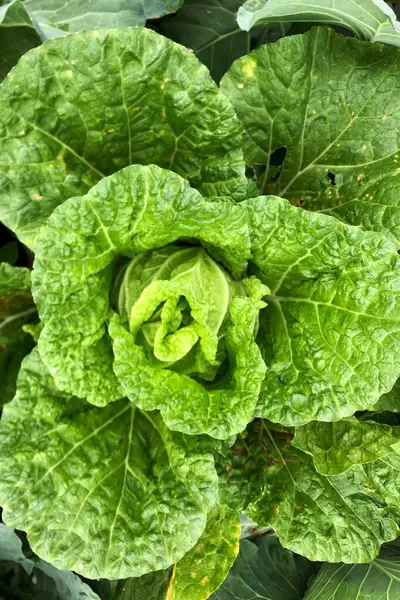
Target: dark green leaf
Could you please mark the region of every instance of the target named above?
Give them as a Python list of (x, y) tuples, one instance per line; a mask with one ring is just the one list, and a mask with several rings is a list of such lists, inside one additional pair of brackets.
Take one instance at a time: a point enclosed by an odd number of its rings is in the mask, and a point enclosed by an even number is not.
[(14, 267), (6, 263), (0, 263), (0, 379), (1, 383), (0, 390), (0, 408), (14, 396), (16, 387), (16, 380), (22, 359), (28, 354), (33, 346), (33, 341), (30, 335), (23, 330), (23, 326), (37, 319), (37, 311), (30, 292), (30, 273), (27, 269)]
[(240, 554), (222, 586), (209, 598), (212, 600), (300, 600), (305, 592), (307, 581), (314, 570), (315, 566), (304, 558), (284, 549), (276, 536), (257, 537), (253, 540), (242, 540), (240, 547)]
[(4, 78), (11, 69), (27, 51), (39, 45), (41, 42), (40, 38), (21, 0), (15, 0), (0, 6), (0, 81)]
[(193, 50), (201, 61), (208, 67), (214, 79), (218, 82), (234, 61), (256, 47), (267, 42), (272, 42), (284, 36), (290, 26), (286, 24), (276, 24), (269, 26), (260, 26), (253, 28), (250, 34), (241, 30), (236, 21), (236, 14), (242, 3), (242, 0), (205, 0), (201, 3), (196, 0), (185, 0), (183, 7), (171, 18), (162, 23), (161, 32), (171, 39), (184, 45)]

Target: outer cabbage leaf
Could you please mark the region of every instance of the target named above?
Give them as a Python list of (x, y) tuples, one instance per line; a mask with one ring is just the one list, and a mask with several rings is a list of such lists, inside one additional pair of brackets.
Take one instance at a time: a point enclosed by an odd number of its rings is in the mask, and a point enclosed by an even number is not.
[(257, 537), (253, 540), (242, 540), (240, 546), (240, 553), (233, 567), (221, 587), (210, 598), (210, 600), (267, 600), (298, 600), (303, 597), (308, 579), (313, 572), (314, 566), (304, 558), (294, 554), (283, 548), (275, 536)]
[(182, 557), (197, 541), (205, 527), (207, 514), (216, 501), (217, 481), (210, 444), (206, 438), (188, 437), (169, 431), (157, 413), (145, 414), (125, 399), (100, 410), (76, 398), (69, 398), (58, 391), (35, 350), (24, 362), (19, 379), (17, 396), (5, 408), (0, 428), (0, 466), (2, 474), (0, 485), (0, 502), (3, 507), (3, 518), (8, 525), (25, 530), (32, 548), (37, 554), (57, 567), (76, 571), (90, 578), (104, 578), (115, 579), (139, 576), (150, 571), (165, 568)]
[(0, 408), (14, 396), (17, 376), (22, 359), (29, 353), (33, 346), (33, 340), (23, 329), (24, 325), (37, 318), (37, 311), (30, 292), (31, 280), (29, 269), (14, 267), (6, 263), (0, 263), (0, 379), (1, 383), (0, 390)]
[(205, 195), (226, 196), (242, 199), (246, 192), (240, 125), (229, 101), (218, 89), (206, 69), (191, 52), (160, 35), (144, 28), (121, 28), (116, 30), (88, 32), (51, 40), (24, 56), (0, 89), (0, 160), (3, 166), (0, 181), (0, 217), (25, 243), (30, 244), (55, 207), (70, 197), (83, 194), (101, 178), (131, 164), (156, 164), (177, 172), (186, 178)]
[(400, 339), (400, 260), (395, 246), (380, 234), (345, 225), (332, 217), (313, 213), (293, 207), (285, 200), (273, 197), (261, 197), (246, 202), (251, 225), (253, 261), (257, 267), (257, 274), (272, 291), (267, 298), (268, 307), (261, 312), (258, 339), (267, 367), (267, 372), (258, 403), (257, 414), (283, 425), (302, 425), (312, 420), (335, 421), (373, 405), (381, 395), (392, 388), (399, 373)]
[[(400, 219), (398, 186), (400, 167), (400, 82), (398, 76), (400, 61), (400, 50), (350, 39), (325, 28), (314, 28), (305, 34), (289, 37), (258, 49), (235, 62), (221, 83), (222, 89), (232, 102), (245, 128), (245, 156), (248, 163), (266, 166), (261, 182), (263, 192), (274, 193), (288, 198), (292, 203), (310, 210), (324, 210), (351, 224), (362, 224), (366, 229), (380, 230), (398, 243), (400, 239)], [(288, 151), (279, 170), (272, 168), (278, 148)]]
[(346, 471), (354, 465), (360, 465), (373, 462), (400, 450), (400, 428), (388, 426), (370, 421), (359, 421), (354, 418), (333, 423), (324, 423), (312, 422), (302, 427), (296, 429), (295, 437), (292, 443), (299, 449), (312, 455), (317, 471), (325, 475), (336, 475)]
[(400, 458), (396, 453), (364, 466), (355, 466), (345, 473), (330, 477), (319, 474), (316, 470), (311, 457), (291, 445), (292, 434), (288, 431), (275, 430), (273, 425), (268, 429), (264, 421), (255, 421), (250, 427), (246, 440), (249, 444), (249, 454), (258, 451), (259, 474), (261, 489), (244, 512), (257, 523), (273, 527), (283, 546), (314, 561), (357, 563), (372, 561), (378, 554), (382, 543), (396, 539), (399, 531), (397, 524), (400, 507), (399, 485), (400, 481)]
[(306, 594), (303, 600), (358, 600), (362, 598), (370, 600), (398, 600), (400, 593), (400, 556), (399, 547), (393, 543), (384, 547), (378, 558), (368, 565), (353, 565), (337, 564), (333, 565), (325, 564), (321, 568)]
[(209, 69), (214, 79), (218, 82), (236, 59), (248, 53), (250, 49), (267, 42), (272, 42), (284, 36), (290, 25), (281, 24), (263, 25), (253, 28), (251, 34), (240, 30), (236, 21), (235, 16), (242, 3), (242, 0), (206, 0), (199, 4), (197, 0), (185, 0), (184, 4), (177, 14), (161, 23), (161, 32), (175, 41), (193, 49), (197, 56)]
[(146, 598), (150, 600), (206, 600), (214, 590), (218, 588), (225, 578), (239, 551), (240, 522), (238, 511), (232, 511), (224, 506), (216, 506), (209, 513), (205, 530), (195, 546), (179, 561), (170, 569), (119, 582), (113, 596), (113, 600), (142, 600)]
[(397, 22), (395, 13), (384, 0), (342, 0), (339, 4), (333, 0), (326, 0), (322, 3), (318, 0), (247, 0), (239, 10), (237, 17), (239, 26), (246, 31), (250, 30), (255, 24), (261, 20), (269, 22), (308, 22), (315, 23), (320, 22), (333, 25), (338, 25), (348, 29), (361, 39), (371, 42), (381, 42), (400, 47), (400, 23)]
[(13, 1), (3, 4), (0, 8), (0, 80), (2, 80), (10, 70), (27, 51), (39, 45), (41, 42), (40, 38), (21, 0), (11, 0)]
[(72, 33), (91, 30), (108, 29), (124, 26), (144, 25), (147, 19), (153, 19), (177, 10), (184, 0), (96, 0), (95, 4), (92, 0), (76, 0), (72, 2), (65, 0), (24, 0), (25, 7), (35, 24), (43, 40), (55, 37), (64, 36), (67, 32)]
[(239, 551), (240, 522), (238, 513), (223, 506), (216, 506), (209, 515), (205, 531), (194, 548), (179, 561), (174, 567), (167, 595), (165, 600), (206, 600), (222, 583), (233, 564)]
[[(129, 397), (143, 409), (152, 410), (159, 407), (170, 428), (192, 433), (208, 432), (217, 437), (226, 437), (243, 429), (252, 417), (265, 371), (260, 351), (255, 341), (255, 331), (263, 286), (251, 278), (249, 297), (233, 298), (234, 305), (231, 311), (232, 326), (226, 330), (226, 343), (233, 370), (208, 387), (186, 375), (168, 369), (168, 362), (154, 365), (147, 357), (143, 348), (135, 343), (135, 337), (115, 315), (111, 320), (110, 331), (113, 341), (113, 350), (105, 326), (109, 313), (109, 298), (112, 274), (119, 254), (134, 257), (144, 251), (165, 246), (180, 238), (197, 240), (217, 255), (235, 273), (245, 268), (250, 246), (246, 214), (239, 206), (226, 201), (209, 202), (177, 175), (156, 167), (131, 166), (102, 181), (83, 198), (71, 198), (55, 211), (37, 240), (33, 280), (34, 295), (44, 327), (38, 342), (42, 358), (53, 376), (58, 387), (98, 405), (104, 405), (124, 395), (119, 384), (119, 379)], [(194, 279), (193, 290), (203, 283)], [(206, 295), (214, 293), (210, 283)], [(203, 301), (199, 308), (208, 312)]]
[(30, 552), (23, 551), (21, 540), (14, 531), (0, 523), (0, 582), (2, 598), (16, 598), (23, 600), (46, 598), (46, 600), (74, 600), (78, 598), (82, 600), (99, 600), (99, 596), (92, 591), (78, 576), (70, 572), (61, 570), (35, 556)]

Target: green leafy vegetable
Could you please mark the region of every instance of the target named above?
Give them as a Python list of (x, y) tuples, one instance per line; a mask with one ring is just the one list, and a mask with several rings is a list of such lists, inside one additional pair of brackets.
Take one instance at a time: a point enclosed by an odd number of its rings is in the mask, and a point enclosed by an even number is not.
[(383, 549), (379, 557), (367, 565), (327, 564), (323, 565), (303, 600), (337, 600), (341, 599), (356, 600), (363, 598), (370, 600), (397, 600), (400, 593), (400, 556), (399, 547), (395, 545), (387, 545)]
[(106, 577), (113, 579), (139, 576), (150, 571), (165, 568), (183, 556), (197, 541), (205, 527), (207, 513), (216, 502), (217, 480), (209, 440), (169, 432), (157, 413), (143, 413), (126, 399), (101, 410), (75, 398), (68, 398), (56, 389), (35, 349), (24, 362), (19, 379), (17, 396), (5, 407), (0, 428), (0, 465), (2, 476), (0, 483), (0, 500), (3, 507), (3, 518), (8, 525), (25, 530), (33, 550), (40, 556), (57, 566), (76, 571), (90, 578)]
[(64, 36), (66, 32), (72, 33), (87, 30), (111, 29), (116, 27), (127, 26), (144, 25), (147, 19), (156, 18), (177, 10), (184, 0), (96, 0), (95, 4), (92, 0), (76, 0), (72, 2), (64, 0), (24, 0), (24, 5), (40, 33), (43, 40), (54, 37)]
[[(236, 276), (244, 269), (251, 250), (246, 215), (240, 207), (227, 201), (209, 202), (177, 175), (156, 167), (132, 166), (101, 182), (83, 198), (72, 198), (57, 209), (38, 238), (35, 248), (34, 293), (44, 327), (39, 340), (40, 352), (58, 387), (98, 405), (104, 405), (123, 395), (118, 379), (129, 397), (143, 410), (160, 409), (169, 427), (188, 433), (208, 432), (216, 437), (225, 438), (243, 429), (251, 419), (265, 372), (265, 367), (255, 340), (259, 311), (265, 304), (259, 301), (269, 290), (255, 279), (235, 280), (210, 257), (216, 255)], [(118, 255), (134, 257), (122, 275), (123, 279), (113, 294), (122, 317), (112, 314), (109, 329), (113, 342), (113, 350), (105, 325), (110, 316), (109, 303), (111, 280), (118, 262)], [(203, 244), (209, 251), (190, 245), (183, 249), (167, 246), (180, 238)], [(150, 248), (163, 248), (153, 253)]]
[(2, 598), (18, 598), (18, 600), (27, 600), (45, 598), (49, 600), (75, 600), (79, 598), (83, 600), (99, 600), (98, 596), (84, 583), (75, 574), (57, 569), (52, 565), (24, 550), (20, 539), (12, 529), (0, 523), (0, 583)]
[(286, 550), (281, 546), (276, 536), (257, 537), (253, 540), (242, 540), (240, 547), (240, 554), (228, 576), (220, 588), (211, 596), (210, 600), (263, 600), (298, 600), (303, 597), (308, 579), (313, 571), (314, 566), (305, 559)]
[(336, 423), (319, 423), (315, 421), (296, 429), (296, 434), (293, 443), (297, 448), (312, 455), (316, 469), (324, 475), (336, 475), (348, 470), (352, 466), (370, 463), (400, 450), (400, 429), (368, 421), (358, 421), (354, 419), (340, 421)]
[(262, 25), (254, 28), (250, 34), (241, 30), (238, 26), (235, 16), (242, 3), (242, 0), (206, 0), (199, 4), (197, 0), (185, 0), (183, 7), (171, 18), (161, 24), (161, 31), (171, 39), (193, 49), (197, 56), (209, 69), (214, 79), (218, 82), (236, 59), (248, 53), (250, 49), (267, 42), (275, 41), (284, 35), (290, 26), (281, 23), (268, 26)]
[[(325, 28), (315, 28), (301, 35), (288, 37), (272, 45), (266, 45), (236, 61), (222, 81), (222, 90), (231, 100), (246, 131), (244, 145), (247, 163), (266, 167), (261, 179), (262, 191), (286, 197), (294, 204), (310, 210), (323, 210), (347, 222), (383, 232), (392, 240), (399, 242), (398, 175), (400, 168), (400, 141), (397, 134), (400, 123), (400, 85), (399, 80), (400, 50), (382, 45), (373, 45), (345, 37)], [(281, 153), (281, 167), (272, 167), (279, 148)]]
[(15, 393), (17, 376), (22, 359), (28, 354), (33, 346), (33, 340), (23, 329), (24, 325), (33, 321), (38, 315), (30, 291), (31, 282), (29, 269), (14, 267), (6, 263), (0, 263), (0, 379), (1, 383), (0, 394), (0, 408), (13, 397)]
[[(162, 36), (142, 28), (121, 28), (104, 32), (88, 32), (49, 41), (23, 57), (0, 89), (0, 161), (2, 165), (0, 177), (0, 217), (27, 245), (31, 243), (56, 206), (70, 197), (83, 194), (102, 177), (133, 163), (157, 164), (177, 172), (186, 178), (205, 195), (244, 197), (246, 189), (240, 127), (230, 103), (219, 91), (206, 70), (192, 53)], [(46, 86), (37, 84), (46, 80)]]
[(27, 51), (39, 45), (41, 41), (39, 36), (21, 0), (14, 0), (0, 6), (0, 80), (2, 80), (10, 70)]
[(347, 226), (330, 217), (309, 212), (291, 206), (287, 201), (272, 197), (260, 197), (246, 202), (251, 226), (253, 261), (258, 268), (256, 273), (271, 290), (271, 295), (267, 297), (268, 307), (262, 311), (258, 339), (267, 367), (267, 371), (258, 403), (257, 414), (283, 425), (301, 425), (312, 420), (333, 421), (373, 405), (380, 395), (392, 388), (400, 369), (398, 361), (400, 339), (399, 335), (400, 303), (399, 289), (400, 262), (395, 246), (378, 234)]
[(339, 4), (333, 0), (278, 0), (247, 0), (239, 10), (237, 18), (239, 26), (248, 32), (253, 25), (262, 20), (269, 22), (291, 22), (295, 21), (316, 23), (321, 22), (334, 25), (339, 25), (348, 29), (361, 39), (367, 40), (371, 42), (381, 42), (400, 47), (400, 25), (396, 20), (396, 15), (384, 0), (342, 0)]
[(238, 513), (223, 506), (216, 508), (210, 513), (206, 528), (197, 545), (175, 565), (166, 599), (171, 600), (206, 600), (214, 590), (218, 588), (225, 578), (235, 560), (239, 550), (240, 521)]
[[(399, 532), (397, 521), (400, 508), (398, 489), (400, 481), (400, 457), (395, 453), (385, 458), (363, 466), (354, 466), (345, 473), (330, 477), (318, 473), (310, 456), (295, 448), (291, 443), (292, 434), (288, 431), (270, 428), (262, 421), (257, 421), (250, 426), (245, 440), (249, 453), (258, 453), (260, 489), (244, 512), (258, 524), (268, 524), (274, 528), (283, 546), (314, 561), (342, 562), (355, 563), (372, 561), (378, 554), (382, 543), (396, 538)], [(230, 451), (235, 455), (235, 447)]]

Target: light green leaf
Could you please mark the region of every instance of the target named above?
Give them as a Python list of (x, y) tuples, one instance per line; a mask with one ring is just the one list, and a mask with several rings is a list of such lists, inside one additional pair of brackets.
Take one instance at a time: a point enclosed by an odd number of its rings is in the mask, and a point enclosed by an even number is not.
[(209, 598), (212, 600), (299, 600), (303, 597), (308, 579), (313, 572), (314, 566), (304, 558), (287, 551), (281, 546), (277, 537), (272, 536), (254, 538), (254, 540), (242, 540), (240, 546), (240, 554), (222, 586)]
[[(128, 397), (141, 408), (147, 410), (160, 409), (163, 418), (169, 428), (187, 433), (207, 433), (215, 438), (225, 439), (243, 430), (252, 418), (265, 372), (265, 366), (254, 338), (258, 320), (258, 311), (266, 305), (259, 301), (269, 290), (260, 284), (255, 293), (244, 296), (244, 288), (229, 298), (229, 284), (232, 288), (234, 283), (225, 279), (222, 291), (214, 273), (219, 268), (215, 265), (211, 272), (213, 276), (208, 282), (206, 277), (199, 276), (197, 260), (188, 271), (182, 263), (176, 270), (180, 272), (173, 281), (153, 281), (144, 291), (132, 308), (131, 317), (131, 334), (116, 314), (112, 315), (109, 328), (115, 357), (114, 370)], [(188, 301), (193, 321), (176, 330), (182, 322), (180, 313), (173, 327), (169, 321), (160, 324), (154, 319), (145, 325), (155, 332), (154, 356), (162, 361), (149, 357), (150, 344), (146, 340), (144, 344), (138, 343), (134, 334), (133, 319), (141, 309), (149, 307), (149, 301), (154, 302), (150, 312), (140, 314), (139, 324), (151, 318), (153, 312), (166, 297), (168, 283), (173, 296), (168, 299), (161, 312), (161, 319), (169, 301), (178, 302), (182, 297)], [(161, 345), (157, 345), (157, 335), (161, 332), (162, 336), (167, 331), (171, 349), (167, 343), (168, 354), (160, 354)], [(229, 369), (218, 378), (219, 361), (222, 367), (229, 360)], [(222, 328), (221, 310), (226, 311), (225, 324)], [(165, 293), (161, 295), (154, 292), (162, 285)], [(200, 256), (204, 262), (205, 251), (201, 249)], [(219, 335), (223, 344), (220, 351)], [(182, 251), (176, 253), (182, 260)]]
[(75, 398), (68, 398), (56, 389), (35, 349), (24, 362), (19, 379), (17, 396), (5, 408), (0, 427), (0, 503), (3, 507), (3, 519), (9, 525), (26, 531), (33, 551), (59, 568), (77, 571), (87, 577), (115, 579), (140, 576), (150, 571), (162, 569), (179, 560), (196, 542), (204, 530), (207, 514), (216, 501), (217, 482), (210, 442), (205, 438), (188, 437), (169, 431), (157, 413), (143, 413), (126, 399), (101, 410)]
[(90, 30), (113, 29), (121, 26), (126, 27), (138, 25), (144, 25), (147, 19), (154, 19), (178, 10), (184, 0), (96, 0), (95, 4), (92, 0), (76, 0), (72, 2), (64, 0), (24, 0), (25, 7), (35, 24), (43, 40), (55, 37), (65, 36), (66, 32), (71, 33)]
[(14, 396), (17, 376), (21, 362), (25, 355), (29, 353), (33, 346), (33, 339), (23, 330), (23, 326), (37, 319), (37, 311), (30, 292), (31, 281), (29, 269), (14, 267), (6, 263), (0, 263), (0, 379), (1, 383), (0, 390), (0, 408)]
[(239, 544), (240, 528), (239, 513), (222, 506), (217, 506), (209, 513), (206, 529), (194, 548), (179, 561), (174, 567), (167, 595), (167, 600), (206, 600), (222, 583), (233, 564), (239, 551)]
[(21, 56), (31, 49), (39, 45), (41, 42), (40, 38), (21, 0), (14, 0), (0, 6), (0, 80), (2, 80), (11, 69), (17, 63)]
[[(255, 340), (259, 310), (265, 305), (259, 300), (267, 291), (255, 278), (230, 284), (240, 287), (242, 295), (234, 295), (229, 304), (228, 321), (221, 330), (221, 336), (229, 363), (216, 380), (201, 382), (185, 374), (185, 364), (191, 374), (191, 362), (172, 365), (151, 359), (148, 354), (152, 344), (139, 345), (125, 323), (114, 314), (110, 327), (113, 349), (105, 325), (108, 316), (111, 281), (120, 254), (134, 258), (133, 265), (141, 262), (141, 252), (165, 246), (181, 238), (204, 245), (211, 255), (215, 254), (231, 272), (239, 274), (245, 267), (250, 251), (250, 241), (245, 209), (228, 201), (209, 202), (177, 175), (156, 167), (131, 166), (102, 181), (83, 198), (71, 198), (55, 211), (37, 240), (35, 266), (33, 278), (34, 293), (44, 327), (39, 340), (39, 350), (58, 387), (98, 405), (104, 405), (126, 394), (143, 410), (160, 409), (169, 427), (188, 433), (207, 432), (223, 439), (242, 430), (251, 419), (265, 372), (265, 366)], [(209, 281), (202, 301), (201, 280), (194, 278), (185, 283), (186, 293), (178, 285), (177, 289), (195, 299), (197, 327), (207, 346), (203, 359), (216, 348), (209, 341), (220, 328), (221, 315), (217, 304), (226, 305), (225, 286)], [(143, 301), (135, 314), (139, 325), (152, 315), (139, 315), (150, 303)], [(131, 313), (131, 296), (123, 286), (122, 305), (129, 298), (128, 309)], [(186, 305), (182, 310), (182, 319), (193, 319)], [(146, 334), (151, 337), (150, 325), (158, 328), (160, 321), (146, 324)], [(128, 287), (137, 281), (128, 271)], [(180, 322), (180, 311), (178, 321), (168, 333), (173, 333)], [(223, 281), (223, 270), (214, 263)], [(153, 256), (158, 260), (164, 249)], [(120, 388), (118, 380), (122, 383), (125, 393)], [(133, 329), (138, 325), (131, 319)]]
[(400, 447), (400, 428), (392, 427), (370, 421), (359, 421), (354, 418), (333, 423), (319, 423), (315, 421), (296, 429), (295, 436), (293, 443), (299, 449), (312, 455), (317, 471), (324, 475), (337, 475), (346, 471), (354, 465), (360, 465), (372, 462), (391, 454)]
[(264, 487), (263, 492), (245, 511), (255, 522), (273, 527), (283, 546), (314, 561), (357, 563), (369, 562), (378, 555), (382, 543), (396, 539), (399, 533), (397, 522), (400, 512), (400, 457), (394, 454), (367, 465), (353, 467), (345, 473), (329, 477), (320, 474), (316, 471), (311, 457), (297, 449), (290, 442), (290, 433), (276, 432), (268, 429), (263, 422), (256, 422), (252, 433), (263, 447), (264, 459), (259, 468)]
[(339, 4), (333, 0), (295, 0), (247, 0), (238, 12), (237, 19), (239, 26), (248, 32), (260, 19), (269, 22), (308, 22), (315, 23), (320, 22), (344, 27), (350, 30), (359, 38), (372, 42), (381, 42), (400, 47), (400, 25), (396, 20), (396, 15), (384, 0), (341, 0)]
[[(266, 166), (261, 183), (263, 192), (284, 196), (294, 204), (310, 210), (329, 212), (347, 222), (383, 232), (398, 243), (400, 239), (400, 212), (398, 206), (398, 174), (400, 170), (400, 139), (397, 133), (400, 125), (400, 82), (398, 75), (400, 64), (400, 50), (350, 39), (325, 28), (314, 28), (299, 36), (291, 36), (271, 45), (266, 45), (235, 62), (221, 83), (222, 90), (230, 98), (245, 129), (245, 156), (248, 163)], [(278, 148), (286, 148), (287, 153), (280, 170), (273, 169), (271, 163)]]
[(61, 570), (31, 554), (25, 555), (23, 549), (21, 541), (14, 531), (0, 523), (0, 585), (1, 593), (7, 594), (5, 598), (17, 598), (22, 600), (46, 598), (46, 600), (75, 600), (79, 598), (83, 600), (99, 600), (99, 596), (92, 591), (78, 576), (70, 572)]
[(380, 234), (345, 225), (336, 219), (293, 207), (285, 200), (273, 197), (260, 197), (246, 202), (252, 230), (252, 251), (257, 274), (272, 291), (266, 298), (269, 306), (260, 313), (260, 326), (258, 340), (268, 369), (258, 403), (257, 414), (283, 425), (302, 425), (312, 420), (335, 421), (371, 406), (394, 385), (400, 369), (400, 260), (395, 246)]
[(325, 564), (321, 568), (303, 600), (358, 600), (362, 599), (375, 600), (397, 600), (400, 596), (400, 554), (398, 546), (392, 545), (387, 545), (383, 549), (379, 557), (368, 565)]
[(115, 30), (82, 33), (48, 41), (39, 48), (24, 56), (0, 89), (0, 161), (2, 165), (0, 181), (0, 217), (25, 243), (30, 244), (55, 207), (70, 197), (83, 194), (101, 178), (131, 164), (156, 164), (177, 172), (186, 178), (206, 196), (231, 196), (239, 201), (245, 196), (247, 186), (241, 143), (241, 128), (230, 103), (218, 89), (206, 69), (190, 51), (150, 30), (141, 28), (120, 28)]
[(266, 26), (262, 25), (254, 28), (250, 34), (241, 30), (236, 21), (236, 14), (242, 3), (242, 0), (205, 0), (200, 4), (195, 0), (185, 0), (183, 7), (171, 18), (161, 23), (161, 31), (171, 39), (194, 50), (199, 59), (208, 67), (215, 81), (219, 81), (236, 59), (248, 53), (250, 49), (267, 42), (272, 42), (284, 36), (290, 26), (282, 23)]

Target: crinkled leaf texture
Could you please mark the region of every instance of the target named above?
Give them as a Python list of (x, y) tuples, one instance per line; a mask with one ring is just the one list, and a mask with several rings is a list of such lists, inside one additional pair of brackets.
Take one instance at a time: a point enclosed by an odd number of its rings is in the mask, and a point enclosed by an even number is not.
[(374, 600), (397, 600), (400, 596), (400, 553), (398, 544), (385, 545), (378, 557), (368, 565), (325, 564), (321, 568), (306, 594), (303, 600), (359, 600), (363, 599)]
[[(399, 533), (397, 523), (400, 512), (400, 457), (395, 453), (367, 465), (353, 467), (343, 474), (327, 477), (318, 473), (310, 456), (294, 447), (291, 442), (292, 433), (266, 426), (264, 421), (255, 421), (249, 428), (246, 443), (249, 452), (258, 454), (260, 485), (251, 503), (243, 512), (257, 523), (273, 527), (283, 546), (314, 561), (357, 563), (369, 562), (377, 556), (383, 543), (395, 539)], [(235, 456), (235, 445), (230, 452)]]
[(267, 371), (258, 403), (257, 414), (283, 425), (301, 425), (313, 420), (334, 421), (371, 406), (394, 385), (400, 369), (400, 262), (396, 246), (377, 233), (346, 225), (330, 216), (313, 213), (291, 206), (288, 201), (274, 197), (260, 197), (246, 202), (251, 228), (253, 261), (257, 268), (256, 273), (271, 290), (271, 295), (267, 297), (268, 307), (261, 312), (258, 339), (267, 367)]
[(99, 600), (99, 596), (75, 574), (67, 571), (61, 570), (35, 556), (25, 556), (20, 538), (13, 530), (0, 523), (0, 585), (3, 598), (19, 598), (26, 600), (32, 598), (51, 600), (74, 600), (78, 598), (82, 600)]
[[(398, 75), (400, 64), (400, 49), (350, 39), (325, 28), (314, 28), (301, 35), (288, 37), (273, 44), (265, 45), (235, 62), (221, 84), (222, 90), (231, 100), (246, 130), (244, 145), (245, 157), (248, 163), (266, 166), (261, 182), (263, 191), (286, 197), (294, 204), (310, 210), (322, 210), (352, 224), (362, 224), (365, 228), (381, 231), (398, 243), (400, 238), (399, 182), (400, 162), (400, 82)], [(273, 168), (274, 153), (280, 148), (288, 151), (279, 171)]]
[(354, 33), (357, 37), (372, 42), (380, 42), (400, 47), (400, 23), (397, 22), (395, 13), (384, 0), (342, 0), (338, 3), (333, 0), (296, 0), (247, 0), (239, 10), (237, 17), (238, 23), (241, 28), (248, 31), (259, 21), (274, 22), (308, 22), (315, 23), (320, 22), (345, 27)]
[(323, 475), (336, 475), (346, 471), (354, 465), (360, 465), (370, 463), (400, 450), (400, 428), (369, 421), (359, 421), (355, 419), (345, 419), (334, 423), (311, 422), (304, 426), (296, 429), (295, 436), (293, 443), (297, 448), (312, 455), (316, 469)]
[(240, 553), (233, 567), (221, 587), (210, 598), (210, 600), (268, 600), (300, 600), (305, 592), (307, 581), (313, 572), (314, 566), (303, 557), (296, 555), (282, 547), (277, 537), (273, 536), (257, 537), (253, 540), (242, 540), (240, 544)]
[(4, 411), (0, 429), (0, 502), (3, 507), (3, 519), (10, 526), (25, 530), (33, 551), (59, 568), (76, 571), (88, 577), (116, 579), (139, 576), (148, 572), (165, 568), (182, 557), (196, 542), (204, 530), (208, 511), (216, 504), (217, 480), (210, 442), (205, 438), (188, 437), (168, 430), (157, 413), (143, 413), (127, 399), (100, 409), (74, 397), (68, 398), (57, 390), (36, 349), (24, 361), (19, 378), (17, 395)]
[(0, 217), (25, 243), (30, 244), (55, 207), (70, 197), (83, 194), (100, 179), (130, 164), (156, 164), (177, 172), (186, 178), (205, 195), (231, 196), (239, 200), (245, 196), (247, 181), (245, 177), (240, 125), (231, 105), (212, 80), (207, 70), (190, 51), (148, 29), (137, 27), (83, 33), (51, 40), (24, 56), (0, 89), (0, 160), (2, 167), (0, 182)]
[(30, 292), (31, 282), (30, 270), (24, 268), (14, 267), (6, 263), (0, 263), (0, 379), (1, 383), (0, 390), (0, 408), (14, 396), (17, 376), (22, 359), (29, 353), (33, 346), (33, 341), (30, 335), (24, 332), (23, 326), (29, 323), (37, 317), (37, 311)]
[[(110, 331), (113, 341), (113, 350), (105, 324), (109, 314), (110, 285), (118, 254), (133, 257), (144, 251), (165, 246), (180, 238), (197, 240), (236, 274), (244, 270), (250, 253), (250, 244), (246, 213), (240, 206), (228, 201), (209, 202), (177, 175), (154, 166), (131, 166), (102, 181), (84, 197), (70, 199), (56, 210), (37, 239), (33, 281), (34, 294), (44, 326), (39, 341), (40, 355), (53, 376), (58, 387), (98, 405), (105, 405), (123, 395), (118, 378), (129, 397), (141, 408), (149, 410), (160, 408), (169, 427), (188, 433), (206, 432), (224, 438), (243, 430), (252, 417), (265, 371), (265, 366), (254, 338), (260, 301), (251, 295), (257, 292), (256, 280), (251, 278), (249, 297), (238, 298), (231, 316), (233, 324), (226, 332), (227, 343), (232, 349), (232, 372), (209, 388), (186, 375), (182, 375), (150, 361), (142, 347), (135, 343), (135, 337), (115, 315), (111, 318)], [(194, 280), (194, 288), (202, 283)]]
[(43, 40), (63, 36), (67, 33), (72, 33), (91, 30), (110, 29), (122, 26), (126, 27), (138, 25), (144, 25), (147, 19), (153, 19), (178, 10), (183, 0), (96, 0), (95, 4), (92, 0), (77, 0), (73, 2), (65, 0), (24, 0), (25, 7), (36, 26)]

